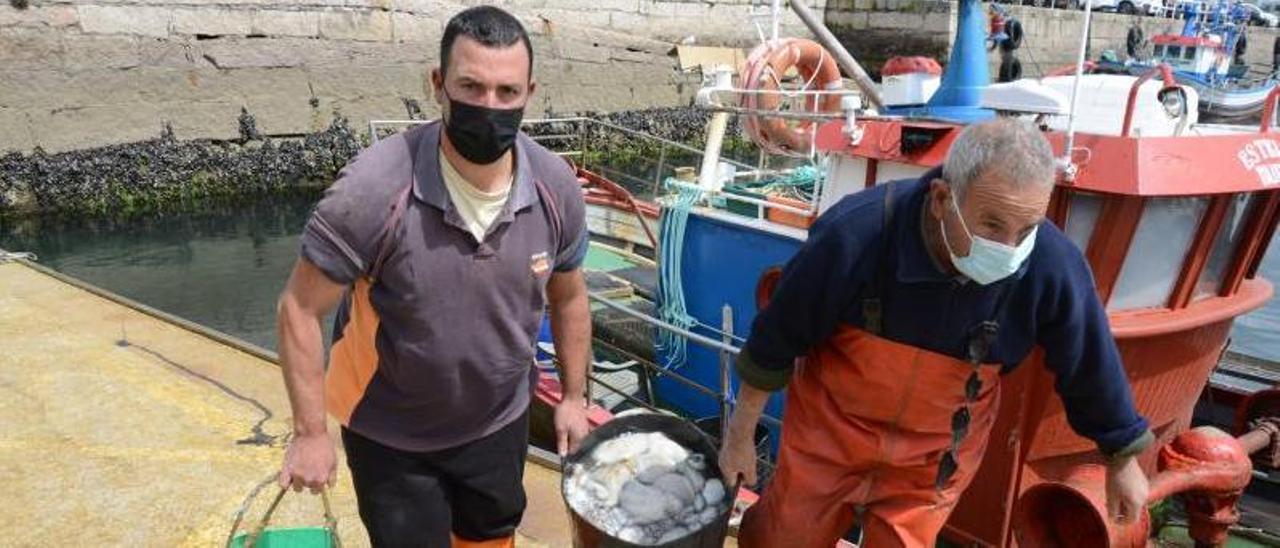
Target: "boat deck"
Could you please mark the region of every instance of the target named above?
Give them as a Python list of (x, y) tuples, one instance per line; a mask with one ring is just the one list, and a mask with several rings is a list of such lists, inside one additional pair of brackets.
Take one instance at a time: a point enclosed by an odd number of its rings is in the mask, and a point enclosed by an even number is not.
[[(280, 371), (266, 352), (233, 341), (83, 285), (31, 264), (0, 263), (0, 393), (0, 459), (0, 536), (8, 546), (50, 545), (213, 546), (225, 542), (237, 510), (279, 468), (290, 413)], [(530, 458), (525, 478), (530, 504), (516, 543), (520, 546), (564, 546), (570, 544), (569, 523), (559, 492), (559, 472)], [(332, 497), (342, 539), (347, 546), (365, 546), (369, 543), (358, 517), (353, 490), (343, 461)], [(286, 496), (273, 523), (284, 525), (322, 524), (318, 500), (308, 495)], [(247, 513), (246, 521), (254, 523), (275, 489), (268, 484)]]

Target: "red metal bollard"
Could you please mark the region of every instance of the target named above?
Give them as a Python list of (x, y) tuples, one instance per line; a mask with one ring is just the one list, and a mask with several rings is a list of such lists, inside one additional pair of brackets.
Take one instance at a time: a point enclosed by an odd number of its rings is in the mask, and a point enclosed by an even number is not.
[(1149, 500), (1155, 501), (1173, 495), (1179, 495), (1184, 502), (1190, 523), (1190, 535), (1199, 546), (1224, 546), (1227, 539), (1229, 528), (1239, 520), (1239, 514), (1235, 505), (1251, 478), (1252, 466), (1248, 451), (1239, 439), (1212, 427), (1198, 427), (1181, 434), (1160, 450), (1158, 463), (1161, 472), (1152, 479)]
[(1145, 546), (1150, 527), (1149, 516), (1143, 511), (1131, 525), (1119, 526), (1109, 519), (1106, 509), (1105, 466), (1093, 464), (1075, 466), (1063, 479), (1038, 484), (1026, 490), (1018, 501), (1014, 528), (1018, 546), (1048, 548), (1092, 547), (1135, 548)]
[[(1229, 528), (1240, 518), (1234, 505), (1251, 478), (1252, 466), (1248, 453), (1261, 449), (1270, 436), (1252, 432), (1238, 439), (1213, 427), (1199, 427), (1182, 433), (1160, 450), (1158, 464), (1161, 471), (1152, 478), (1148, 501), (1153, 502), (1175, 495), (1182, 497), (1189, 515), (1191, 536), (1199, 546), (1224, 546)], [(1090, 464), (1074, 467), (1063, 478), (1036, 485), (1026, 490), (1019, 499), (1015, 519), (1015, 534), (1019, 545), (1040, 547), (1097, 546), (1133, 548), (1146, 545), (1150, 529), (1149, 517), (1144, 513), (1131, 525), (1120, 527), (1108, 518), (1106, 510), (1105, 466)]]

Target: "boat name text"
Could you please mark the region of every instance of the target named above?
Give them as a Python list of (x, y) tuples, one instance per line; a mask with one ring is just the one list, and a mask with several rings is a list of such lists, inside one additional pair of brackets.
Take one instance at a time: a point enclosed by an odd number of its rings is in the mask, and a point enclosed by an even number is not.
[(1258, 139), (1246, 144), (1238, 153), (1237, 157), (1246, 169), (1254, 171), (1259, 177), (1261, 183), (1265, 186), (1280, 184), (1280, 143), (1272, 139)]

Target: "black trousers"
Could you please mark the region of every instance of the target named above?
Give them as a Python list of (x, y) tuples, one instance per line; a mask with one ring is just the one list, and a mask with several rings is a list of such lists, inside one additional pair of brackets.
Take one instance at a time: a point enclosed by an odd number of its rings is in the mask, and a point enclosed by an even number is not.
[(409, 547), (450, 548), (450, 532), (463, 539), (480, 541), (513, 536), (527, 505), (522, 482), (528, 439), (528, 411), (522, 417), (488, 436), (461, 446), (432, 452), (409, 452), (385, 446), (344, 428), (342, 437), (357, 497), (359, 513), (374, 547)]

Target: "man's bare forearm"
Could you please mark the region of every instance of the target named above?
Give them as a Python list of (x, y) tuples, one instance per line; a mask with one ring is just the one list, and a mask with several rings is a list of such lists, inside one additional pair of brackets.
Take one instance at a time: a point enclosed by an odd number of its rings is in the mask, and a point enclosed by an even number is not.
[(739, 387), (736, 402), (736, 406), (730, 424), (730, 434), (734, 436), (746, 436), (746, 439), (753, 439), (755, 428), (758, 423), (771, 393), (754, 387), (744, 382)]
[(553, 339), (561, 366), (561, 382), (566, 399), (586, 399), (587, 369), (591, 359), (591, 320), (587, 291), (581, 272), (574, 273), (556, 274), (567, 278), (556, 280), (554, 290), (550, 292), (550, 318)]
[(293, 424), (294, 434), (300, 436), (323, 434), (326, 430), (324, 390), (323, 344), (320, 319), (300, 309), (286, 297), (281, 300), (278, 313), (279, 354), (285, 382), (293, 414)]

